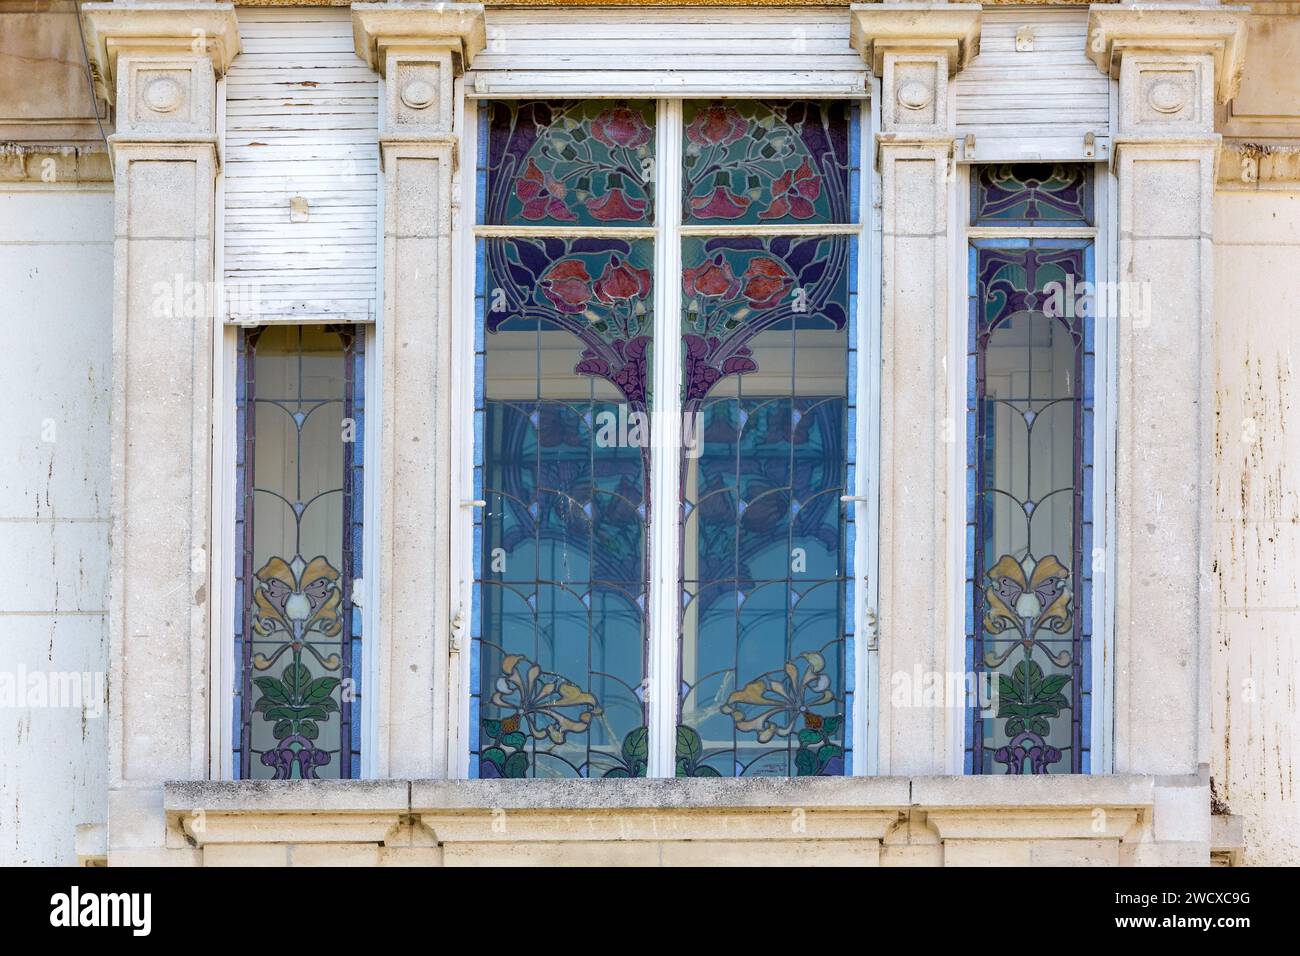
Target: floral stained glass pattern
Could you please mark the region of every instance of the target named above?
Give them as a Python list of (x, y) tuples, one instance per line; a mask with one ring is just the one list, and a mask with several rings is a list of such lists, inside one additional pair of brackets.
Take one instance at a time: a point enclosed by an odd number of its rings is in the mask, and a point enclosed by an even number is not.
[(474, 533), (479, 562), (473, 613), (472, 772), (481, 777), (645, 775), (647, 750), (644, 693), (648, 477), (650, 458), (647, 410), (652, 314), (652, 242), (611, 239), (514, 238), (481, 240), (477, 363), (481, 384), (476, 407), (475, 495), (487, 502)]
[(974, 240), (972, 243), (968, 379), (968, 470), (967, 657), (970, 670), (991, 680), (991, 707), (971, 707), (967, 772), (1018, 774), (1086, 772), (1090, 769), (1092, 614), (1092, 458), (1095, 363), (1092, 315), (1075, 311), (1073, 294), (1064, 298), (1055, 290), (1081, 288), (1093, 276), (1091, 239)]
[(684, 107), (682, 223), (688, 224), (718, 223), (743, 224), (843, 223), (852, 221), (852, 196), (858, 176), (850, 157), (850, 112), (857, 107), (846, 101), (721, 101), (717, 102), (688, 102)]
[(236, 533), (242, 549), (236, 613), (235, 776), (242, 778), (306, 779), (360, 775), (360, 614), (352, 600), (352, 583), (361, 576), (363, 396), (363, 338), (350, 328), (277, 327), (244, 331), (240, 343), (237, 412), (240, 440), (237, 454), (240, 494)]
[(1020, 163), (1016, 164), (983, 164), (973, 168), (971, 179), (971, 224), (993, 226), (1088, 226), (1094, 223), (1093, 173), (1091, 166), (1079, 164)]
[(648, 226), (654, 223), (654, 102), (643, 101), (531, 101), (519, 103), (493, 101), (487, 108), (487, 167), (485, 224), (540, 226)]
[(678, 733), (677, 774), (684, 776), (830, 775), (847, 773), (851, 735), (850, 653), (853, 527), (839, 499), (853, 483), (852, 431), (856, 332), (848, 318), (854, 310), (856, 265), (855, 241), (847, 236), (784, 237), (685, 239), (683, 250), (683, 398), (688, 436), (681, 455), (682, 516), (681, 726)]

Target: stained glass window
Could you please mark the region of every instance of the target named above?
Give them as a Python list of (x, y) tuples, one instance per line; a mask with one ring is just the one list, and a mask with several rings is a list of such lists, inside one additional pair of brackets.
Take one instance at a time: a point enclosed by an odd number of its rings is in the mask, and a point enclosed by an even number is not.
[[(969, 708), (966, 770), (975, 773), (1025, 774), (1089, 772), (1091, 708), (1094, 388), (1096, 375), (1093, 315), (1087, 297), (1094, 281), (1092, 237), (975, 238), (970, 247), (970, 313), (968, 337), (967, 585), (966, 650), (969, 669), (984, 679), (990, 692)], [(1083, 223), (1092, 206), (1090, 173), (1083, 167), (1055, 167), (1050, 178), (1039, 165), (980, 168), (973, 177), (978, 208), (1004, 210), (1019, 219), (1065, 212), (1043, 199), (1045, 183), (1073, 183), (1073, 222)]]
[[(676, 770), (678, 776), (811, 776), (849, 773), (853, 698), (852, 629), (853, 510), (840, 499), (853, 491), (856, 360), (856, 237), (849, 231), (783, 236), (791, 223), (826, 226), (856, 221), (858, 167), (855, 105), (844, 102), (728, 103), (688, 103), (684, 111), (683, 223), (695, 227), (682, 241), (682, 399), (687, 437), (681, 452), (680, 696)], [(743, 225), (746, 236), (708, 234), (711, 224)]]
[(238, 355), (236, 467), (240, 489), (235, 533), (240, 555), (236, 593), (234, 774), (237, 778), (284, 779), (353, 778), (360, 776), (361, 615), (353, 600), (353, 584), (362, 576), (364, 333), (347, 327), (279, 326), (241, 332)]
[[(853, 509), (840, 500), (855, 490), (857, 243), (860, 172), (856, 104), (845, 102), (529, 102), (488, 103), (480, 112), (475, 429), (473, 472), (475, 575), (471, 616), (470, 775), (484, 777), (643, 777), (664, 753), (657, 773), (696, 776), (844, 774), (850, 769), (853, 717)], [(663, 522), (674, 522), (678, 544), (676, 589), (652, 575), (652, 543)], [(652, 704), (654, 664), (673, 648), (678, 666), (662, 683), (677, 719), (664, 732)], [(682, 447), (667, 454), (652, 445), (653, 415), (680, 419)], [(657, 245), (670, 241), (681, 251), (679, 272), (657, 275)], [(668, 394), (656, 395), (656, 355), (679, 361)], [(658, 196), (658, 172), (674, 163), (681, 190)], [(657, 481), (679, 492), (656, 512), (651, 490)], [(666, 318), (655, 311), (666, 295), (674, 297)], [(677, 135), (663, 138), (665, 115)]]

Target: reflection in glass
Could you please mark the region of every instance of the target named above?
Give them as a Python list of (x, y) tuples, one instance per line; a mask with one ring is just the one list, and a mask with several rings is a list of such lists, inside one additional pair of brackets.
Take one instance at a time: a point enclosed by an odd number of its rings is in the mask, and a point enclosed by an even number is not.
[(356, 777), (360, 775), (360, 614), (352, 604), (352, 583), (361, 576), (363, 373), (363, 334), (348, 327), (278, 326), (242, 332), (238, 360), (238, 472), (240, 495), (235, 536), (241, 551), (237, 599), (235, 718), (238, 736), (234, 760), (235, 777), (289, 779)]

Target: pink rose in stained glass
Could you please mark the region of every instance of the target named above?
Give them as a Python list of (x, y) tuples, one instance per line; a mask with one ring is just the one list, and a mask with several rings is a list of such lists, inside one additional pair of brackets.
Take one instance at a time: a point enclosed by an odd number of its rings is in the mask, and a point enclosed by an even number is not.
[(545, 296), (562, 312), (570, 314), (578, 314), (583, 312), (593, 294), (592, 281), (582, 261), (577, 259), (565, 259), (555, 264), (543, 275), (539, 283)]
[(743, 216), (751, 201), (748, 197), (733, 194), (723, 186), (717, 186), (712, 193), (706, 196), (691, 198), (690, 205), (693, 212), (698, 218), (727, 219), (735, 219)]
[(721, 297), (725, 299), (734, 298), (740, 290), (741, 283), (736, 277), (724, 255), (718, 254), (714, 259), (700, 266), (684, 270), (683, 285), (686, 294), (690, 296)]
[(742, 278), (744, 284), (743, 293), (754, 309), (765, 309), (774, 307), (783, 299), (787, 291), (793, 284), (793, 278), (779, 262), (765, 257), (755, 257), (750, 262)]
[(612, 148), (618, 146), (629, 148), (636, 148), (646, 144), (650, 139), (651, 131), (638, 112), (626, 107), (614, 107), (602, 111), (592, 123), (592, 135), (600, 142)]
[(515, 193), (523, 204), (522, 215), (526, 219), (535, 221), (550, 218), (566, 221), (573, 221), (578, 217), (566, 207), (564, 200), (567, 190), (564, 184), (552, 177), (545, 175), (532, 159), (529, 159), (524, 172), (515, 182)]
[(815, 214), (814, 202), (820, 194), (821, 180), (813, 171), (807, 157), (795, 171), (788, 171), (774, 182), (772, 188), (773, 199), (767, 209), (758, 214), (760, 219), (771, 219), (782, 218), (788, 215), (801, 220), (812, 218)]
[(734, 108), (715, 104), (699, 112), (686, 129), (687, 137), (693, 142), (701, 146), (727, 146), (737, 141), (747, 132), (748, 123)]
[(649, 270), (632, 267), (618, 256), (612, 256), (594, 285), (595, 296), (603, 303), (611, 304), (617, 300), (625, 300), (647, 297), (651, 288), (651, 276)]
[(584, 204), (593, 217), (601, 221), (628, 220), (638, 221), (642, 218), (648, 204), (645, 200), (628, 197), (622, 188), (614, 188), (603, 196), (590, 198)]

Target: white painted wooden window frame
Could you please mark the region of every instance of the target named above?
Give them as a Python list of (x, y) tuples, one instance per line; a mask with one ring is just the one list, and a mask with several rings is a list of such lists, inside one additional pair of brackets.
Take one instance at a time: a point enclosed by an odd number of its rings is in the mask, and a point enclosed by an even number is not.
[[(858, 241), (858, 342), (857, 487), (853, 489), (855, 516), (855, 654), (853, 776), (877, 773), (878, 652), (874, 630), (878, 553), (880, 289), (878, 179), (872, 160), (879, 123), (879, 84), (872, 81), (871, 92), (851, 98), (860, 100), (860, 214), (858, 224), (809, 227), (743, 226), (743, 234), (848, 234)], [(461, 130), (454, 245), (459, 257), (452, 332), (454, 413), (452, 502), (453, 616), (468, 622), (476, 573), (473, 550), (473, 427), (476, 239), (490, 235), (555, 234), (556, 229), (481, 227), (475, 222), (479, 101), (494, 98), (519, 99), (513, 91), (496, 98), (467, 89), (463, 79), (456, 82), (457, 127)], [(675, 776), (675, 741), (678, 711), (677, 676), (678, 524), (661, 513), (649, 523), (651, 541), (648, 664), (650, 751), (647, 777)], [(624, 99), (654, 99), (657, 103), (654, 341), (677, 341), (680, 336), (681, 239), (689, 233), (723, 234), (717, 227), (685, 228), (680, 225), (680, 171), (683, 99), (710, 98), (694, 92), (678, 97), (620, 95)], [(469, 628), (461, 625), (452, 650), (449, 696), (449, 775), (462, 779), (470, 777), (469, 703), (472, 692)], [(678, 501), (676, 457), (658, 455), (652, 473), (652, 501)], [(652, 448), (680, 448), (681, 414), (651, 414)], [(653, 365), (655, 395), (680, 395), (680, 361), (660, 361)], [(817, 97), (806, 89), (788, 87), (776, 72), (765, 87), (748, 91), (745, 98), (794, 99)], [(564, 90), (564, 98), (609, 99), (596, 80), (587, 92)], [(635, 231), (606, 229), (589, 232), (626, 237)], [(669, 693), (654, 693), (663, 686), (674, 689)]]
[[(949, 409), (953, 438), (949, 463), (949, 563), (953, 569), (965, 568), (967, 514), (965, 489), (968, 447), (966, 422), (969, 267), (970, 240), (982, 238), (1093, 238), (1095, 279), (1098, 289), (1118, 275), (1116, 223), (1118, 187), (1109, 163), (1095, 162), (1094, 228), (979, 227), (970, 225), (970, 187), (972, 170), (982, 162), (956, 166), (956, 188), (951, 194), (950, 212), (956, 225), (952, 255), (952, 302), (947, 361), (955, 371)], [(1091, 655), (1093, 705), (1090, 733), (1090, 774), (1113, 773), (1114, 713), (1114, 595), (1115, 483), (1117, 324), (1111, 317), (1097, 315), (1094, 330), (1096, 379), (1094, 396), (1093, 493), (1093, 579), (1091, 599), (1094, 626)], [(965, 670), (965, 609), (970, 598), (964, 572), (952, 575), (949, 658), (956, 673)], [(968, 716), (967, 706), (950, 707), (948, 734), (948, 772), (963, 776)], [(1100, 567), (1095, 566), (1100, 549)]]

